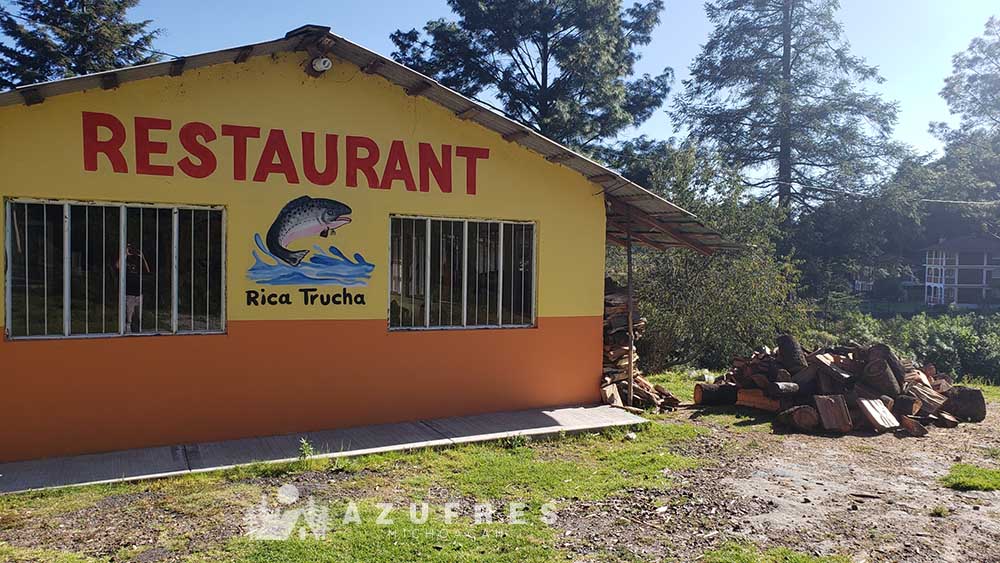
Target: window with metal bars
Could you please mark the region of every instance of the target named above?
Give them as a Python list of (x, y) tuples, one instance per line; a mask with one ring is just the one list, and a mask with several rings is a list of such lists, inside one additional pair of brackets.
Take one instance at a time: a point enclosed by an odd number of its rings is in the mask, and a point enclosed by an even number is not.
[(535, 224), (525, 222), (446, 219), (394, 216), (390, 220), (390, 285), (389, 322), (390, 329), (517, 327), (533, 327), (535, 316)]
[(6, 298), (6, 330), (8, 338), (85, 337), (148, 334), (216, 333), (225, 331), (225, 210), (205, 207), (46, 201), (11, 199), (5, 204)]

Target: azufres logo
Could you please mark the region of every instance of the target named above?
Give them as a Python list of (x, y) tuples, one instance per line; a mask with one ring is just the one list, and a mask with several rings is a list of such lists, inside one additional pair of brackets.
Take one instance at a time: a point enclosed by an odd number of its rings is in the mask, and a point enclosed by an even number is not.
[[(377, 510), (363, 513), (356, 502), (350, 501), (341, 512), (332, 512), (329, 507), (317, 505), (314, 498), (310, 497), (301, 505), (296, 506), (300, 499), (299, 491), (294, 485), (286, 484), (277, 489), (277, 504), (272, 506), (266, 495), (262, 495), (260, 503), (246, 512), (243, 519), (246, 533), (250, 538), (260, 540), (288, 540), (295, 534), (301, 539), (311, 536), (316, 539), (323, 539), (335, 525), (361, 524), (369, 520), (380, 526), (392, 526), (396, 520), (406, 520), (415, 525), (424, 525), (434, 516), (448, 525), (459, 519), (461, 504), (457, 502), (448, 502), (438, 507), (433, 507), (428, 503), (412, 503), (407, 507), (389, 503), (376, 503)], [(471, 506), (472, 523), (476, 525), (506, 523), (512, 525), (528, 524), (529, 504), (520, 502), (512, 502), (503, 507), (487, 503), (478, 503)], [(554, 503), (547, 503), (538, 508), (538, 518), (549, 525), (555, 524), (558, 519)]]

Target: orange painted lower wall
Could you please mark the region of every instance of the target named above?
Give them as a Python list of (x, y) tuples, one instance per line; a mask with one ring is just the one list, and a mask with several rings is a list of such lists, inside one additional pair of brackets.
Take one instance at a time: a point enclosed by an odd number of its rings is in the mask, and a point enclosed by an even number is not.
[(385, 320), (345, 321), (230, 321), (227, 335), (175, 336), (0, 342), (0, 462), (159, 445), (197, 442), (547, 406), (598, 402), (601, 367), (602, 319), (598, 317), (539, 318), (537, 329), (523, 329), (387, 332)]

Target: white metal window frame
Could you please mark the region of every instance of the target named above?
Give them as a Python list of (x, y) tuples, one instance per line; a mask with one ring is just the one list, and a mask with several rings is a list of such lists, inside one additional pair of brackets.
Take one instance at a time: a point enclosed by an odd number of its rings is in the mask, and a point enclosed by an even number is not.
[[(389, 265), (387, 269), (389, 277), (387, 292), (387, 323), (390, 332), (452, 330), (526, 329), (536, 328), (538, 285), (537, 257), (538, 253), (538, 227), (536, 222), (531, 221), (484, 218), (390, 214), (389, 218), (388, 249)], [(503, 242), (503, 224), (532, 226), (532, 288), (530, 318), (529, 323), (511, 324), (468, 324), (468, 223), (478, 223), (499, 224), (499, 278), (501, 282), (498, 292), (498, 318), (502, 320), (502, 312)], [(421, 220), (425, 222), (425, 283), (424, 326), (400, 327), (391, 327), (392, 279), (392, 222), (395, 219)], [(462, 320), (460, 325), (430, 325), (431, 293), (430, 289), (431, 221), (454, 222), (462, 223), (463, 244), (462, 249)]]
[[(79, 200), (11, 197), (3, 199), (5, 218), (4, 228), (5, 266), (4, 284), (5, 294), (5, 338), (11, 341), (108, 338), (177, 335), (202, 335), (225, 334), (227, 330), (227, 212), (225, 206)], [(71, 283), (70, 248), (71, 210), (72, 206), (114, 207), (119, 209), (119, 261), (125, 255), (126, 243), (127, 209), (172, 209), (171, 237), (172, 241), (171, 276), (171, 331), (127, 332), (125, 328), (126, 317), (125, 276), (119, 273), (118, 288), (118, 331), (109, 333), (71, 334)], [(63, 334), (14, 336), (10, 334), (12, 319), (12, 284), (13, 268), (9, 265), (12, 254), (11, 240), (12, 208), (13, 204), (34, 204), (63, 206)], [(220, 283), (221, 293), (220, 328), (213, 330), (178, 330), (178, 230), (180, 210), (205, 211), (221, 211), (221, 253), (222, 257)]]

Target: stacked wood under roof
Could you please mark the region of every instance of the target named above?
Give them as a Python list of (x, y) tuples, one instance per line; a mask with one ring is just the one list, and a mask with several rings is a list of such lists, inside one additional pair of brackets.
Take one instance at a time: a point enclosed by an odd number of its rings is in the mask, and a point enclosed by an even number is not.
[(792, 335), (781, 335), (775, 349), (764, 348), (747, 357), (736, 357), (730, 370), (713, 384), (698, 384), (695, 389), (695, 403), (702, 405), (735, 405), (776, 413), (776, 424), (801, 432), (847, 433), (854, 430), (897, 431), (916, 436), (926, 435), (928, 425), (951, 428), (962, 422), (980, 422), (986, 417), (986, 403), (981, 390), (954, 384), (951, 376), (937, 372), (932, 364), (918, 368), (910, 361), (902, 360), (886, 345), (861, 346), (855, 344), (811, 351), (803, 349)]
[[(608, 277), (605, 283), (603, 332), (604, 336), (602, 382), (601, 390), (603, 399), (607, 404), (637, 408), (655, 408), (661, 410), (667, 410), (677, 406), (681, 402), (661, 386), (651, 384), (637, 368), (638, 356), (633, 343), (642, 336), (646, 326), (646, 319), (640, 316), (633, 299), (631, 306), (632, 314), (633, 345), (630, 346), (628, 321), (630, 305), (627, 290)], [(632, 401), (629, 406), (629, 358), (631, 354), (633, 380), (631, 389)]]

